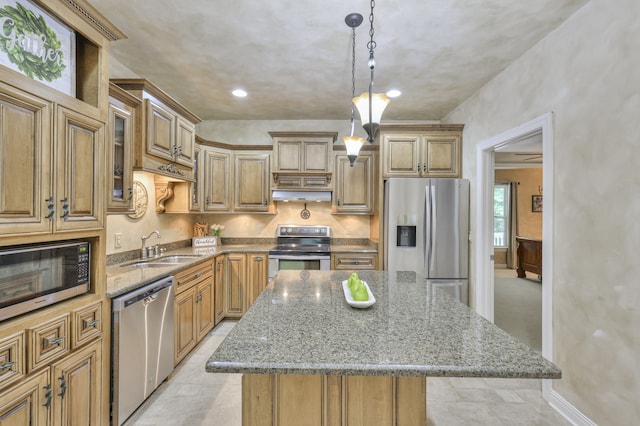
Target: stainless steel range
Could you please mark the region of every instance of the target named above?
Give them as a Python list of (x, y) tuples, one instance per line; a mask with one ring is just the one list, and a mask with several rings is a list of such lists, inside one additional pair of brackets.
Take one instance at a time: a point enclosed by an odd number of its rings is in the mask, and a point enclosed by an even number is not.
[(279, 270), (330, 270), (330, 227), (322, 225), (309, 226), (293, 225), (278, 225), (276, 231), (277, 245), (269, 250), (269, 280), (273, 279)]

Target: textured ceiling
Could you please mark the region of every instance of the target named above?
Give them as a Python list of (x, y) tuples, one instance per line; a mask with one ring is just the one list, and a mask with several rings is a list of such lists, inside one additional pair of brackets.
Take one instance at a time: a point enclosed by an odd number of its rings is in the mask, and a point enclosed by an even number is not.
[[(114, 67), (114, 77), (128, 77), (126, 68), (156, 84), (204, 120), (226, 119), (273, 120), (300, 119), (346, 119), (350, 114), (351, 81), (351, 29), (343, 22), (347, 13), (358, 12), (364, 16), (364, 22), (356, 31), (356, 95), (367, 90), (369, 75), (367, 64), (370, 2), (363, 0), (325, 0), (313, 2), (301, 0), (180, 0), (88, 0), (129, 37), (112, 43), (112, 56), (125, 67)], [(374, 23), (376, 47), (375, 93), (397, 88), (404, 93), (385, 110), (384, 120), (439, 120), (565, 20), (589, 0), (418, 0), (390, 1), (376, 1)], [(230, 91), (237, 87), (243, 87), (250, 95), (242, 99), (233, 98)]]

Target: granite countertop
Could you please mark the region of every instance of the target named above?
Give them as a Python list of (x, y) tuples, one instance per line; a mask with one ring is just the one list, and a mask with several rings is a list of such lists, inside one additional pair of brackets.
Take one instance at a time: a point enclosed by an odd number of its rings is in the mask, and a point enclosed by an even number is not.
[(182, 255), (193, 255), (198, 256), (185, 262), (178, 264), (173, 264), (162, 267), (158, 267), (138, 268), (131, 264), (137, 261), (143, 261), (139, 259), (130, 260), (115, 264), (107, 267), (107, 286), (106, 297), (113, 298), (134, 290), (142, 286), (167, 276), (172, 275), (180, 271), (221, 254), (240, 252), (268, 252), (272, 245), (266, 245), (254, 244), (250, 245), (240, 244), (236, 245), (232, 244), (227, 245), (223, 245), (215, 247), (197, 248), (187, 247), (175, 249), (166, 252), (161, 256)]
[(426, 285), (425, 280), (414, 272), (389, 273), (377, 271), (362, 271), (358, 274), (370, 286), (377, 303), (366, 309), (352, 308), (346, 303), (341, 282), (349, 277), (350, 271), (280, 271), (206, 363), (206, 372), (273, 374), (484, 377), (521, 378), (561, 378), (560, 369), (537, 353), (442, 291)]

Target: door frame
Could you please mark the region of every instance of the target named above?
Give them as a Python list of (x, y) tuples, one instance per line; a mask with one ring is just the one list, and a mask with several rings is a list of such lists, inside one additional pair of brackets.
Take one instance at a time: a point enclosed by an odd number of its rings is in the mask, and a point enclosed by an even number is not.
[(475, 287), (475, 310), (489, 321), (494, 322), (494, 283), (493, 212), (494, 160), (495, 150), (516, 142), (523, 137), (538, 132), (542, 132), (543, 156), (543, 178), (544, 198), (542, 244), (543, 249), (542, 258), (543, 277), (542, 286), (542, 356), (553, 361), (552, 307), (553, 259), (553, 197), (554, 193), (553, 180), (553, 113), (549, 112), (517, 127), (483, 141), (477, 145), (477, 183), (476, 200), (477, 212), (476, 216)]

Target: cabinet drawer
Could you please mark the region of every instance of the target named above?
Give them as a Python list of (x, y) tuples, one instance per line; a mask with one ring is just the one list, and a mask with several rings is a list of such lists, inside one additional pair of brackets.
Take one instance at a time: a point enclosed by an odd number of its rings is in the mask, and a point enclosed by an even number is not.
[(1, 340), (0, 343), (0, 388), (4, 387), (19, 380), (25, 376), (25, 340), (24, 333), (20, 333)]
[(376, 270), (376, 263), (377, 255), (373, 253), (371, 254), (336, 254), (332, 256), (332, 269), (339, 270)]
[(70, 352), (70, 316), (66, 315), (43, 324), (28, 330), (29, 339), (28, 358), (28, 368), (29, 372), (33, 371), (43, 366), (50, 364), (54, 360)]
[(203, 278), (212, 278), (213, 274), (213, 260), (203, 262), (183, 271), (179, 272), (175, 276), (176, 281), (175, 290), (176, 295), (194, 285), (198, 282), (202, 281)]
[(74, 350), (97, 337), (101, 336), (103, 331), (102, 316), (102, 302), (97, 303), (73, 312), (72, 323), (72, 347)]

